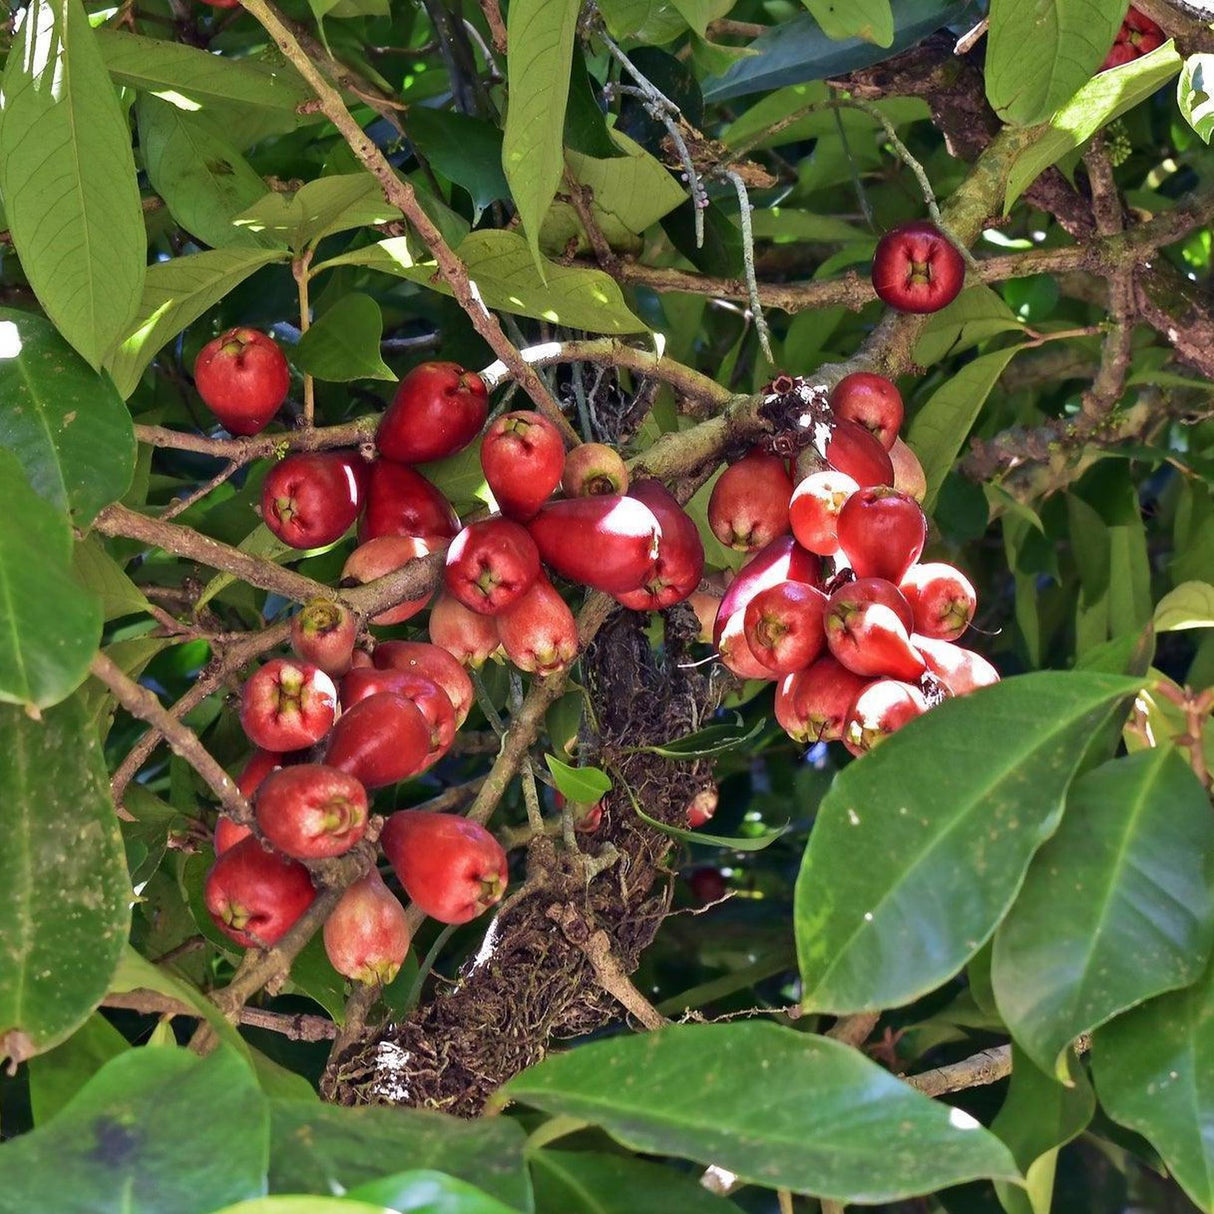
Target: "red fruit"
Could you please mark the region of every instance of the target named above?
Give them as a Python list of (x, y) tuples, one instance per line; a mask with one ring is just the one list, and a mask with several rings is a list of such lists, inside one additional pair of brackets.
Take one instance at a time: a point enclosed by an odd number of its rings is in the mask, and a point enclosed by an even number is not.
[(342, 715), (334, 728), (325, 757), (326, 764), (352, 775), (368, 789), (383, 787), (415, 775), (425, 767), (430, 749), (430, 727), (419, 708), (409, 700), (390, 692), (380, 692), (360, 701)]
[(388, 889), (376, 869), (372, 868), (367, 874), (347, 888), (324, 924), (323, 939), (327, 956), (335, 969), (347, 978), (363, 983), (386, 985), (395, 978), (408, 953), (411, 941), (409, 922), (403, 906)]
[(798, 543), (808, 551), (824, 556), (832, 556), (838, 549), (837, 522), (839, 513), (847, 499), (860, 488), (854, 479), (833, 468), (807, 475), (797, 486), (793, 493), (789, 509), (792, 532)]
[(897, 612), (865, 591), (865, 582), (848, 583), (828, 599), (825, 621), (827, 643), (833, 656), (854, 673), (869, 676), (885, 676), (915, 682), (925, 670), (925, 661), (911, 645), (908, 630)]
[(927, 492), (927, 484), (923, 467), (912, 449), (900, 438), (895, 441), (889, 453), (894, 472), (893, 486), (922, 504)]
[(914, 632), (926, 637), (954, 641), (965, 632), (972, 620), (976, 609), (976, 593), (972, 584), (959, 570), (945, 563), (930, 563), (913, 566), (900, 582), (899, 588), (911, 606)]
[(824, 617), (826, 598), (816, 587), (794, 581), (784, 581), (761, 591), (752, 598), (745, 609), (743, 622), (746, 641), (754, 657), (771, 673), (783, 675), (808, 667), (825, 649)]
[(317, 666), (331, 676), (339, 676), (349, 669), (352, 661), (357, 630), (357, 620), (353, 613), (334, 600), (318, 598), (309, 601), (291, 621), (291, 642), (293, 650), (300, 659)]
[(859, 424), (875, 436), (887, 452), (892, 448), (903, 422), (904, 410), (902, 398), (895, 384), (884, 376), (867, 372), (857, 372), (845, 376), (835, 387), (830, 396), (830, 403), (836, 417)]
[[(373, 660), (378, 669), (392, 669), (427, 677), (444, 690), (455, 713), (457, 727), (463, 724), (475, 700), (473, 684), (466, 671), (454, 657), (444, 648), (424, 642), (391, 640), (380, 642), (376, 647)], [(470, 612), (480, 621), (486, 618)]]
[(753, 450), (725, 470), (715, 483), (708, 503), (707, 516), (711, 531), (723, 545), (743, 551), (755, 551), (789, 530), (789, 504), (793, 487), (784, 460), (758, 450)]
[(704, 570), (704, 550), (697, 526), (661, 482), (650, 479), (635, 483), (629, 494), (648, 506), (658, 520), (661, 530), (656, 564), (653, 576), (641, 589), (616, 596), (622, 605), (634, 610), (649, 611), (665, 609), (687, 598), (699, 584)]
[[(439, 549), (446, 541), (406, 536), (381, 536), (360, 544), (348, 557), (342, 569), (342, 579), (345, 584), (370, 582), (402, 568), (412, 560), (419, 559)], [(406, 599), (372, 617), (370, 623), (385, 626), (401, 623), (424, 610), (433, 592), (427, 588), (419, 597)]]
[(761, 663), (750, 648), (745, 636), (745, 610), (739, 609), (722, 624), (719, 616), (715, 630), (719, 635), (716, 646), (720, 660), (732, 673), (745, 680), (771, 680), (776, 677), (774, 672)]
[(390, 815), (380, 838), (381, 845), (411, 901), (425, 913), (443, 923), (466, 923), (500, 900), (507, 884), (507, 859), (501, 845), (482, 825), (459, 816), (407, 809)]
[(634, 497), (608, 494), (548, 502), (527, 526), (543, 560), (556, 573), (572, 581), (616, 595), (640, 589), (654, 577), (662, 528), (650, 507)]
[(775, 700), (775, 714), (778, 722), (790, 737), (803, 744), (835, 741), (841, 739), (848, 711), (869, 680), (850, 671), (830, 655), (824, 655), (807, 669), (787, 676), (778, 685)]
[(889, 487), (877, 486), (858, 490), (848, 498), (838, 516), (838, 544), (859, 578), (882, 578), (897, 584), (921, 554), (926, 540), (926, 520), (922, 509), (914, 499)]
[[(237, 787), (245, 798), (251, 800), (265, 778), (295, 757), (260, 749), (255, 749), (236, 780)], [(220, 815), (216, 823), (213, 840), (216, 856), (220, 855), (242, 839), (251, 836), (251, 828), (239, 824), (226, 815)]]
[(488, 408), (488, 393), (485, 385), (478, 375), (452, 362), (428, 362), (420, 365), (408, 373), (398, 386), (391, 404), (381, 419), (376, 436), (376, 445), (383, 456), (407, 465), (444, 458), (464, 448), (476, 437), (486, 420)]
[(416, 536), (436, 540), (453, 538), (459, 531), (459, 520), (448, 500), (431, 482), (413, 468), (380, 458), (371, 467), (366, 479), (365, 510), (359, 529), (359, 540), (364, 541), (386, 535)]
[(440, 591), (431, 607), (428, 630), (431, 641), (463, 664), (477, 669), (497, 650), (500, 644), (493, 618), (471, 611), (450, 595)]
[(962, 696), (1000, 681), (1000, 676), (992, 664), (980, 655), (948, 641), (913, 634), (911, 641), (914, 647), (923, 657), (930, 672), (940, 680), (951, 695)]
[(255, 806), (258, 825), (264, 838), (281, 853), (299, 860), (328, 858), (343, 854), (361, 840), (367, 828), (368, 808), (366, 790), (358, 780), (343, 772), (320, 764), (302, 764), (283, 768), (270, 774), (258, 790)]
[(371, 696), (387, 692), (403, 697), (413, 703), (421, 712), (426, 721), (429, 732), (429, 747), (425, 765), (430, 766), (445, 754), (452, 744), (457, 728), (455, 710), (446, 692), (433, 680), (417, 672), (395, 669), (362, 669), (350, 671), (341, 682), (342, 707), (347, 710)]
[(541, 573), (526, 592), (495, 617), (499, 638), (509, 660), (522, 671), (543, 675), (549, 675), (568, 668), (578, 654), (578, 633), (573, 613), (546, 577)]
[(240, 719), (245, 733), (255, 745), (270, 751), (292, 751), (312, 746), (328, 733), (333, 724), (337, 705), (336, 689), (331, 678), (315, 665), (283, 659), (274, 659), (264, 665), (244, 683)]
[(927, 701), (916, 686), (890, 679), (878, 679), (860, 692), (848, 713), (842, 740), (846, 748), (854, 755), (861, 755), (885, 738), (928, 710)]
[(510, 520), (496, 517), (468, 525), (452, 542), (447, 552), (444, 581), (447, 592), (471, 610), (488, 615), (496, 614), (522, 596), (540, 575), (540, 553), (525, 527)]
[(818, 583), (820, 564), (818, 557), (798, 546), (791, 536), (781, 536), (757, 553), (742, 567), (729, 585), (719, 603), (713, 641), (719, 649), (726, 623), (737, 613), (740, 633), (744, 609), (759, 591), (784, 581), (796, 581), (811, 584)]
[(216, 856), (221, 855), (243, 839), (251, 836), (251, 829), (241, 825), (227, 815), (220, 815), (216, 822), (213, 839), (213, 844)]
[(707, 591), (696, 590), (685, 600), (696, 614), (700, 629), (696, 640), (707, 643), (711, 642), (715, 622), (721, 599), (720, 595)]
[(358, 517), (360, 507), (359, 486), (347, 460), (331, 452), (306, 452), (289, 455), (269, 471), (263, 484), (261, 498), (261, 514), (266, 525), (281, 541), (296, 549), (314, 549), (333, 543), (345, 533)]
[(1117, 41), (1111, 48), (1101, 66), (1097, 71), (1102, 72), (1132, 62), (1139, 57), (1136, 48), (1126, 42)]
[(242, 436), (254, 435), (264, 429), (286, 399), (290, 378), (288, 364), (280, 349), (270, 337), (256, 329), (239, 327), (229, 330), (205, 345), (197, 357), (194, 368), (195, 385), (202, 399), (231, 434)]
[[(853, 422), (841, 418), (834, 421), (826, 447), (826, 460), (830, 466), (847, 475), (862, 487), (893, 484), (894, 472), (890, 456), (875, 437), (861, 426)], [(800, 460), (797, 468), (800, 474)]]
[(307, 870), (297, 862), (265, 850), (257, 839), (248, 836), (220, 855), (206, 877), (204, 888), (204, 903), (217, 927), (242, 947), (268, 947), (278, 942), (309, 907), (316, 894)]
[(1122, 65), (1146, 54), (1162, 45), (1167, 35), (1154, 21), (1131, 6), (1116, 36), (1114, 44), (1099, 71)]
[(573, 448), (566, 454), (561, 484), (566, 496), (575, 497), (625, 493), (629, 486), (629, 477), (626, 465), (617, 451), (601, 443), (585, 443)]
[(889, 306), (903, 312), (928, 313), (940, 310), (957, 297), (964, 282), (965, 264), (960, 252), (931, 222), (914, 221), (894, 227), (879, 241), (873, 258), (872, 281), (878, 297)]
[[(603, 812), (603, 799), (593, 803), (570, 803), (571, 812), (575, 815), (574, 824), (574, 830), (580, 833), (595, 833), (601, 825)], [(566, 799), (560, 792), (556, 792), (554, 798), (555, 806), (558, 811), (563, 811), (566, 804)]]
[(706, 905), (718, 902), (726, 896), (728, 889), (726, 880), (720, 869), (713, 867), (701, 867), (694, 869), (687, 879), (693, 896), (699, 904)]
[(487, 432), (480, 451), (480, 460), (487, 482), (502, 513), (508, 517), (524, 521), (531, 518), (559, 485), (565, 465), (565, 452), (561, 435), (554, 425), (538, 413), (521, 411), (502, 415), (495, 420)]
[(694, 830), (706, 824), (715, 814), (719, 801), (719, 795), (717, 785), (713, 784), (699, 789), (688, 803), (686, 812), (688, 828)]

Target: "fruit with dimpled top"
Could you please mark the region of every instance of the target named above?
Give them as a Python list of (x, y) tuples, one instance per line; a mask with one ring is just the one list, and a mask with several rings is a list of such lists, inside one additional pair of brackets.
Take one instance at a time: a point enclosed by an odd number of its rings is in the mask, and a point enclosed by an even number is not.
[(254, 744), (266, 750), (281, 752), (302, 749), (313, 745), (328, 733), (334, 722), (337, 704), (336, 689), (331, 678), (315, 665), (278, 658), (266, 663), (245, 682), (242, 692), (240, 720), (245, 733)]
[(217, 927), (243, 948), (271, 946), (280, 940), (312, 903), (315, 893), (308, 871), (299, 863), (264, 849), (257, 839), (248, 836), (217, 858), (207, 875), (204, 887), (204, 903)]
[(361, 840), (367, 828), (368, 808), (366, 790), (358, 780), (348, 774), (320, 764), (301, 764), (282, 768), (268, 775), (256, 793), (255, 808), (258, 825), (264, 838), (283, 854), (299, 860), (329, 858), (343, 854)]
[(381, 419), (376, 436), (376, 445), (383, 456), (404, 464), (422, 463), (443, 458), (464, 448), (477, 436), (487, 418), (488, 396), (485, 384), (478, 375), (452, 362), (426, 362), (411, 370), (400, 383), (389, 407)]
[(347, 710), (373, 695), (388, 692), (401, 696), (415, 705), (425, 718), (429, 732), (429, 748), (424, 766), (430, 766), (445, 754), (453, 742), (457, 729), (455, 710), (446, 692), (435, 681), (416, 671), (393, 669), (364, 668), (351, 671), (342, 679), (341, 698), (343, 709)]
[(447, 592), (471, 610), (488, 615), (494, 615), (520, 598), (540, 575), (540, 553), (528, 532), (521, 524), (499, 517), (469, 524), (452, 542), (447, 552), (443, 583)]
[(447, 498), (424, 476), (411, 467), (380, 458), (371, 467), (366, 476), (365, 507), (358, 534), (360, 542), (388, 535), (403, 535), (420, 537), (435, 541), (453, 538), (460, 529), (459, 519)]
[(862, 690), (849, 710), (841, 741), (851, 753), (858, 756), (868, 751), (885, 738), (928, 710), (928, 703), (918, 688), (912, 684), (891, 679), (878, 679)]
[(621, 604), (633, 610), (651, 611), (664, 609), (684, 600), (698, 587), (703, 573), (705, 559), (703, 545), (697, 526), (662, 483), (651, 479), (635, 482), (629, 494), (648, 506), (658, 520), (661, 530), (653, 576), (641, 589), (615, 596)]
[[(343, 584), (365, 584), (402, 568), (411, 561), (420, 559), (441, 548), (445, 541), (406, 536), (381, 536), (360, 544), (347, 558), (342, 570)], [(424, 610), (432, 595), (429, 585), (418, 597), (405, 599), (371, 617), (371, 623), (382, 626), (402, 623)]]
[(568, 668), (578, 654), (578, 632), (573, 612), (542, 572), (525, 594), (495, 616), (499, 638), (509, 660), (522, 671), (542, 675), (550, 675)]
[(911, 606), (913, 617), (913, 631), (923, 636), (953, 642), (965, 632), (972, 620), (976, 609), (976, 592), (969, 580), (956, 568), (944, 562), (933, 562), (913, 566), (900, 581), (899, 588)]
[(914, 221), (892, 228), (878, 243), (872, 263), (872, 282), (878, 297), (889, 306), (903, 312), (916, 313), (936, 312), (951, 303), (960, 292), (964, 282), (965, 262), (957, 248), (935, 225), (926, 221)]
[(500, 415), (489, 428), (480, 449), (480, 461), (488, 485), (502, 513), (519, 521), (530, 519), (560, 484), (565, 462), (565, 451), (561, 435), (554, 425), (537, 412), (519, 411)]
[(775, 700), (775, 713), (778, 723), (794, 740), (806, 744), (841, 740), (848, 711), (861, 691), (869, 684), (870, 680), (847, 669), (829, 654), (825, 654), (808, 668), (785, 677), (778, 685)]
[(346, 889), (323, 926), (323, 940), (326, 953), (333, 967), (345, 977), (361, 983), (387, 985), (395, 978), (408, 953), (411, 941), (411, 932), (404, 907), (388, 889), (376, 869), (372, 868), (368, 873)]
[(446, 649), (426, 642), (393, 640), (380, 642), (376, 647), (373, 656), (373, 663), (377, 669), (393, 669), (428, 677), (445, 691), (454, 710), (457, 727), (463, 725), (475, 700), (474, 688), (468, 673)]
[(616, 595), (640, 589), (654, 577), (662, 529), (652, 510), (639, 499), (627, 495), (609, 494), (553, 501), (546, 504), (527, 525), (543, 560), (556, 574), (575, 582)]
[(839, 547), (837, 531), (838, 516), (848, 498), (860, 488), (856, 480), (837, 470), (829, 468), (804, 477), (794, 490), (789, 509), (792, 532), (798, 543), (808, 551), (824, 556), (834, 555)]
[(595, 496), (607, 494), (622, 494), (629, 489), (629, 475), (622, 457), (611, 447), (598, 443), (585, 443), (574, 447), (566, 454), (561, 481), (561, 485), (567, 497)]
[(431, 730), (421, 710), (411, 701), (391, 692), (380, 692), (360, 701), (342, 715), (333, 730), (325, 756), (325, 764), (351, 774), (368, 789), (383, 787), (415, 775), (425, 767), (430, 750)]
[(788, 506), (794, 488), (783, 459), (755, 449), (725, 469), (714, 485), (708, 502), (707, 517), (712, 532), (723, 545), (742, 551), (755, 551), (789, 530)]
[(837, 531), (840, 548), (859, 578), (881, 578), (897, 584), (921, 555), (926, 539), (926, 520), (923, 510), (914, 499), (885, 485), (859, 489), (846, 500), (839, 514)]
[(194, 366), (195, 385), (202, 399), (231, 434), (241, 436), (255, 435), (265, 428), (286, 399), (290, 380), (289, 368), (282, 351), (268, 335), (252, 328), (238, 327), (229, 330), (205, 345), (199, 353)]
[(283, 543), (300, 550), (323, 547), (338, 540), (357, 519), (361, 505), (359, 484), (347, 460), (333, 452), (306, 452), (289, 455), (270, 470), (262, 486), (261, 515), (266, 525)]
[(357, 630), (357, 620), (353, 613), (341, 604), (331, 599), (318, 598), (308, 601), (291, 622), (291, 646), (299, 658), (316, 666), (332, 677), (343, 675), (351, 666)]
[(855, 372), (844, 377), (834, 388), (830, 397), (830, 403), (836, 417), (859, 424), (872, 434), (887, 452), (891, 450), (903, 423), (904, 409), (902, 398), (895, 384), (886, 377), (871, 372)]
[(867, 579), (845, 585), (830, 596), (826, 607), (825, 624), (827, 643), (831, 653), (838, 661), (856, 674), (916, 681), (927, 668), (924, 659), (911, 645), (909, 632), (898, 612), (865, 587), (877, 579)]
[(824, 617), (826, 598), (816, 587), (794, 581), (784, 581), (760, 591), (746, 606), (743, 617), (744, 631), (747, 643), (754, 657), (774, 675), (785, 675), (809, 666), (825, 649)]
[(477, 669), (499, 648), (500, 643), (493, 619), (470, 610), (449, 594), (441, 591), (431, 606), (428, 624), (428, 634), (432, 643), (447, 652), (461, 664)]

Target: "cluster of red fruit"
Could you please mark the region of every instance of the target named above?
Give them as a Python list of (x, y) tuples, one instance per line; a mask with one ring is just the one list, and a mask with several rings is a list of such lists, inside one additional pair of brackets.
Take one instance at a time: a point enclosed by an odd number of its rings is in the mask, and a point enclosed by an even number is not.
[(1155, 22), (1131, 6), (1116, 36), (1114, 44), (1098, 70), (1102, 71), (1124, 65), (1155, 50), (1166, 41), (1167, 35)]

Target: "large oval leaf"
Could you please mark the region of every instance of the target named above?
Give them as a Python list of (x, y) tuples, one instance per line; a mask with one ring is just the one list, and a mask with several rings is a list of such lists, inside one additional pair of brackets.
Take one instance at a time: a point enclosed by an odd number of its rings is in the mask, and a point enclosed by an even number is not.
[(120, 498), (129, 487), (134, 469), (136, 447), (130, 415), (109, 378), (89, 367), (42, 316), (0, 308), (0, 424), (0, 445), (17, 456), (32, 487), (57, 509), (71, 515), (76, 526), (87, 527), (101, 508)]
[(872, 1203), (895, 1200), (980, 1177), (1019, 1179), (1008, 1149), (968, 1116), (924, 1097), (851, 1048), (824, 1037), (799, 1033), (765, 1022), (727, 1024), (671, 1026), (652, 1033), (589, 1044), (549, 1058), (508, 1082), (502, 1094), (552, 1113), (568, 1115), (603, 1127), (612, 1137), (631, 1149), (716, 1164), (753, 1183), (839, 1200)]
[(95, 369), (125, 330), (138, 305), (144, 278), (146, 239), (129, 130), (80, 0), (32, 0), (7, 58), (0, 101), (0, 189), (11, 234), (23, 268), (41, 304), (64, 336)]
[(420, 1169), (396, 1174), (359, 1186), (347, 1195), (351, 1199), (374, 1203), (377, 1209), (387, 1208), (391, 1210), (441, 1214), (517, 1214), (516, 1208), (502, 1203), (482, 1190), (463, 1181), (436, 1171)]
[(74, 1032), (103, 998), (120, 959), (130, 919), (130, 891), (121, 838), (110, 799), (103, 756), (96, 732), (88, 728), (80, 701), (75, 697), (34, 720), (16, 706), (0, 704), (0, 835), (6, 842), (0, 849), (0, 1036), (0, 1055), (20, 1058), (47, 1050)]
[(1214, 824), (1206, 793), (1184, 758), (1173, 747), (1165, 746), (1110, 761), (1079, 778), (1070, 792), (1062, 827), (1033, 860), (1018, 900), (995, 937), (992, 976), (998, 1008), (1014, 1037), (1045, 1072), (1056, 1071), (1072, 1039), (1155, 994), (1192, 983), (1204, 970), (1214, 936), (1214, 907), (1209, 886), (1214, 875)]
[(696, 1179), (671, 1168), (624, 1155), (549, 1149), (533, 1151), (529, 1157), (538, 1210), (573, 1214), (709, 1214), (740, 1214), (735, 1204), (706, 1190)]
[(1014, 678), (965, 698), (947, 701), (913, 722), (840, 774), (821, 804), (797, 880), (794, 921), (806, 1009), (841, 1013), (901, 1006), (930, 991), (957, 972), (991, 934), (1013, 900), (1032, 855), (1057, 826), (1066, 790), (1093, 733), (1140, 682), (1103, 674), (1047, 672)]

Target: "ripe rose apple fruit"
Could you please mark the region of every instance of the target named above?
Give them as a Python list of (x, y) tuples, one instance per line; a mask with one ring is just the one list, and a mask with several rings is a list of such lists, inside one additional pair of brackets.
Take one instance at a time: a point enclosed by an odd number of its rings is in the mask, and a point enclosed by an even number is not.
[(568, 668), (578, 654), (578, 636), (576, 622), (571, 610), (542, 572), (523, 595), (497, 614), (495, 618), (499, 638), (509, 660), (522, 671), (542, 675), (549, 675)]
[(793, 485), (782, 458), (757, 450), (753, 450), (727, 468), (716, 481), (708, 502), (707, 518), (714, 535), (725, 546), (744, 551), (755, 551), (789, 530), (789, 506)]
[(965, 632), (972, 620), (976, 609), (976, 592), (969, 580), (956, 568), (942, 561), (912, 566), (901, 580), (899, 588), (911, 606), (914, 632), (923, 636), (953, 642)]
[(1131, 6), (1128, 10), (1113, 45), (1098, 71), (1103, 71), (1128, 63), (1156, 49), (1166, 41), (1167, 35), (1154, 21)]
[(838, 516), (848, 498), (859, 489), (857, 482), (849, 476), (832, 468), (823, 471), (812, 473), (799, 482), (793, 493), (789, 509), (790, 521), (793, 534), (799, 544), (808, 551), (824, 556), (834, 555), (839, 549), (837, 530)]
[(337, 704), (336, 689), (331, 678), (316, 666), (279, 658), (266, 663), (244, 683), (239, 721), (253, 744), (267, 750), (280, 752), (302, 749), (313, 745), (328, 733), (334, 722)]
[(819, 741), (829, 742), (841, 740), (848, 711), (857, 697), (870, 680), (849, 670), (827, 653), (806, 669), (786, 676), (778, 683), (775, 700), (775, 714), (778, 722), (789, 736), (802, 744), (811, 745)]
[(539, 413), (528, 411), (518, 411), (501, 415), (489, 427), (480, 450), (480, 462), (488, 484), (502, 513), (510, 518), (525, 522), (533, 516), (559, 485), (565, 465), (564, 443), (557, 428)]
[(744, 611), (743, 624), (747, 643), (754, 657), (773, 674), (784, 675), (809, 666), (825, 648), (824, 619), (826, 596), (815, 587), (795, 581), (784, 581), (761, 591), (750, 600)]
[(466, 526), (448, 548), (444, 573), (444, 584), (447, 592), (471, 610), (488, 615), (496, 614), (522, 596), (540, 575), (540, 553), (526, 528), (508, 519), (495, 517)]
[[(406, 536), (389, 536), (385, 535), (363, 542), (349, 555), (342, 569), (342, 579), (345, 584), (365, 584), (402, 568), (411, 561), (428, 555), (442, 546), (443, 540)], [(373, 624), (384, 626), (401, 623), (411, 618), (425, 608), (433, 592), (427, 587), (419, 597), (405, 599), (395, 606), (386, 609), (371, 618)]]
[[(237, 787), (244, 797), (251, 801), (264, 779), (272, 772), (298, 759), (299, 755), (287, 755), (258, 748), (254, 750), (236, 780)], [(252, 833), (249, 827), (239, 824), (227, 815), (220, 815), (216, 823), (213, 842), (217, 856)]]
[(264, 849), (257, 839), (248, 836), (218, 857), (208, 873), (204, 887), (204, 903), (217, 927), (243, 948), (268, 947), (278, 942), (313, 902), (315, 892), (308, 871), (299, 863)]
[(507, 857), (499, 842), (484, 827), (461, 816), (406, 809), (389, 816), (379, 842), (411, 901), (423, 912), (442, 923), (466, 923), (500, 900), (507, 886)]
[(361, 983), (387, 985), (395, 978), (408, 953), (411, 941), (409, 923), (403, 906), (388, 889), (376, 869), (372, 869), (345, 890), (323, 926), (323, 940), (327, 956), (335, 969), (345, 977)]
[(913, 313), (930, 313), (942, 309), (956, 298), (964, 284), (965, 264), (959, 250), (931, 222), (913, 221), (893, 228), (882, 237), (875, 251), (872, 268), (872, 282), (878, 297), (889, 306), (899, 311)]
[(283, 542), (296, 549), (318, 548), (333, 543), (343, 535), (357, 519), (361, 505), (359, 484), (347, 460), (334, 452), (299, 452), (288, 456), (270, 470), (263, 483), (261, 498), (261, 516), (267, 527)]
[(429, 747), (425, 762), (426, 767), (430, 766), (445, 754), (453, 742), (457, 728), (455, 710), (446, 692), (433, 680), (422, 674), (413, 671), (390, 668), (384, 669), (362, 668), (348, 672), (341, 682), (341, 698), (343, 709), (347, 710), (373, 695), (388, 692), (401, 696), (415, 705), (425, 718), (429, 732)]
[(238, 327), (229, 330), (205, 345), (199, 353), (194, 366), (195, 385), (202, 399), (230, 433), (240, 436), (255, 435), (265, 428), (286, 399), (290, 377), (287, 361), (278, 346), (268, 335), (252, 328)]
[(500, 642), (493, 618), (470, 610), (449, 594), (441, 591), (431, 606), (427, 632), (432, 642), (449, 653), (462, 664), (477, 669), (499, 648)]
[(902, 398), (895, 384), (886, 377), (871, 372), (857, 372), (845, 376), (835, 387), (830, 396), (830, 403), (836, 417), (859, 424), (874, 435), (888, 453), (892, 448), (903, 422), (904, 408)]
[(826, 638), (831, 654), (842, 664), (857, 674), (876, 677), (885, 676), (906, 681), (917, 681), (927, 667), (924, 659), (911, 645), (909, 633), (898, 613), (866, 586), (876, 579), (848, 583), (829, 597), (825, 617)]
[(653, 576), (641, 589), (615, 596), (621, 604), (633, 610), (650, 611), (664, 609), (686, 599), (699, 585), (704, 569), (704, 550), (697, 526), (662, 483), (652, 478), (635, 482), (629, 494), (648, 506), (658, 520), (661, 530)]
[(472, 442), (485, 423), (488, 410), (488, 393), (485, 385), (478, 375), (452, 362), (426, 362), (411, 370), (400, 383), (389, 407), (381, 419), (376, 436), (376, 445), (382, 455), (403, 464), (414, 464), (440, 459), (459, 451)]
[(615, 493), (547, 502), (527, 525), (544, 562), (557, 574), (580, 584), (616, 595), (638, 590), (654, 577), (662, 529), (651, 508), (636, 498)]
[(927, 701), (917, 687), (908, 683), (886, 678), (876, 680), (860, 692), (849, 711), (841, 740), (852, 754), (859, 756), (915, 718), (924, 714), (928, 709)]
[[(423, 642), (392, 640), (380, 642), (375, 648), (373, 662), (377, 669), (393, 669), (426, 677), (442, 688), (448, 697), (455, 713), (457, 727), (463, 725), (475, 700), (473, 684), (466, 670), (447, 650), (437, 645)], [(487, 617), (476, 616), (479, 621)]]
[(914, 499), (885, 485), (860, 489), (849, 497), (840, 511), (837, 530), (839, 545), (859, 578), (881, 578), (897, 584), (921, 555), (926, 539), (926, 519), (922, 509)]
[(459, 531), (459, 520), (449, 501), (431, 482), (413, 468), (385, 459), (379, 459), (371, 466), (366, 478), (365, 509), (359, 529), (359, 540), (364, 541), (386, 535), (403, 535), (438, 540), (453, 538)]
[[(605, 800), (601, 799), (592, 803), (568, 803), (570, 812), (574, 817), (574, 831), (589, 834), (597, 831), (601, 825)], [(555, 807), (559, 811), (564, 811), (567, 801), (559, 791), (554, 794)]]
[(914, 451), (900, 438), (895, 441), (889, 453), (894, 472), (893, 486), (922, 504), (927, 492), (926, 477), (922, 466)]
[(333, 599), (317, 598), (309, 601), (291, 621), (291, 642), (293, 650), (300, 659), (318, 667), (331, 676), (339, 676), (351, 667), (357, 630), (357, 621), (353, 613)]
[(361, 840), (367, 828), (368, 806), (366, 790), (357, 779), (341, 771), (319, 764), (301, 764), (282, 768), (268, 775), (256, 794), (255, 808), (258, 825), (264, 838), (283, 854), (299, 860), (328, 858), (343, 854)]
[(629, 475), (623, 459), (615, 449), (600, 443), (585, 443), (572, 448), (565, 456), (561, 485), (567, 497), (575, 497), (625, 493), (629, 486)]
[(695, 830), (706, 824), (714, 816), (719, 804), (718, 786), (714, 783), (700, 788), (692, 797), (687, 806), (686, 813), (687, 825), (689, 829)]
[[(829, 465), (852, 478), (861, 487), (876, 485), (892, 485), (894, 478), (893, 465), (889, 454), (875, 437), (861, 426), (842, 417), (834, 421), (826, 447), (825, 456)], [(798, 459), (798, 475), (802, 475), (801, 460)]]
[(925, 660), (928, 670), (940, 680), (951, 695), (962, 696), (1000, 681), (1000, 676), (992, 664), (980, 655), (948, 641), (912, 634), (912, 644)]
[(409, 700), (392, 692), (380, 692), (360, 701), (342, 715), (333, 730), (325, 756), (325, 763), (353, 776), (368, 789), (383, 787), (415, 775), (424, 768), (430, 749), (431, 730), (419, 707)]

